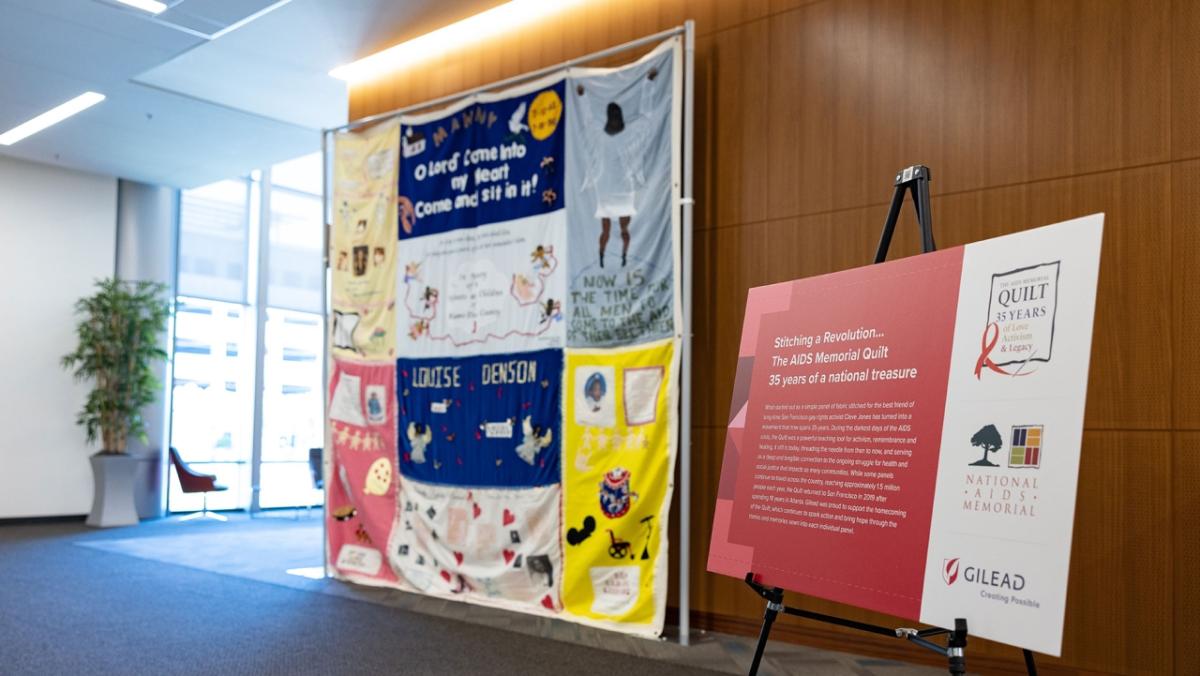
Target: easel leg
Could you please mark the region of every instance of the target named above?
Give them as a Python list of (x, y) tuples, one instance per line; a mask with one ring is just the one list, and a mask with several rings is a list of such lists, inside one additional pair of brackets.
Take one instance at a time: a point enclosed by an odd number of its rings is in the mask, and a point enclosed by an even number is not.
[(937, 250), (933, 237), (929, 185), (928, 180), (917, 180), (912, 187), (914, 202), (917, 208), (917, 214), (922, 236), (922, 252), (927, 253)]
[(902, 184), (895, 187), (893, 196), (881, 235), (874, 261), (877, 264), (885, 261), (903, 202), (906, 187)]
[(966, 672), (965, 648), (967, 644), (967, 620), (958, 617), (955, 621), (955, 629), (949, 635), (947, 646), (947, 650), (949, 673), (953, 676), (964, 676)]
[(748, 675), (756, 676), (762, 659), (772, 626), (782, 605), (782, 589), (776, 588), (770, 591), (764, 615), (764, 619)]
[(1032, 651), (1028, 649), (1023, 649), (1023, 654), (1028, 676), (1037, 676), (1037, 670)]

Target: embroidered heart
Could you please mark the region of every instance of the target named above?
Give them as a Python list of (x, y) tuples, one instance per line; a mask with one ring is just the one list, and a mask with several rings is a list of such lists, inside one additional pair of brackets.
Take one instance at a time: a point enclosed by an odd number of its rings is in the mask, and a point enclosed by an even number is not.
[(503, 512), (502, 521), (503, 526), (507, 526), (515, 522), (515, 515), (509, 510), (506, 507)]
[(452, 580), (450, 573), (446, 570), (442, 570), (440, 573), (442, 578), (448, 583)]
[(515, 552), (506, 549), (502, 551), (506, 566), (509, 562), (510, 564), (515, 555)]
[(555, 606), (554, 602), (550, 595), (546, 595), (542, 600), (542, 605), (549, 610), (554, 610)]
[(463, 562), (464, 557), (462, 553), (457, 551), (453, 554), (458, 565), (461, 566)]
[(481, 514), (482, 510), (478, 503), (473, 503), (473, 515), (477, 520)]

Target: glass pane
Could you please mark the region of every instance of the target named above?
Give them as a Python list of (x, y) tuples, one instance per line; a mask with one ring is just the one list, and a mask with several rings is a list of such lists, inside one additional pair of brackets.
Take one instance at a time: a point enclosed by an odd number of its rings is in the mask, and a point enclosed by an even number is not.
[[(252, 453), (254, 357), (254, 316), (247, 306), (179, 296), (175, 321), (175, 349), (173, 378), (171, 443), (180, 453), (183, 459), (201, 472), (203, 463), (222, 463), (223, 471), (237, 476), (220, 476), (237, 496), (225, 495), (221, 500), (232, 500), (239, 506), (248, 505), (248, 495), (235, 490), (235, 485), (249, 484), (248, 468)], [(191, 500), (175, 489), (169, 495), (169, 508), (173, 511), (190, 508)]]
[(265, 349), (262, 433), (262, 469), (259, 500), (262, 507), (311, 504), (313, 486), (308, 466), (309, 449), (323, 446), (323, 397), (322, 374), (324, 338), (324, 323), (321, 315), (269, 308), (265, 334)]
[(313, 486), (312, 474), (308, 468), (308, 450), (324, 444), (322, 372), (325, 330), (322, 316), (270, 307), (266, 310), (265, 359), (263, 370), (263, 463), (259, 484), (258, 502), (261, 507), (290, 507), (319, 502), (319, 494)]
[(262, 462), (259, 502), (261, 508), (306, 506), (322, 504), (323, 492), (316, 488), (308, 462)]
[(247, 183), (240, 180), (226, 180), (191, 190), (183, 191), (181, 199), (178, 275), (178, 292), (182, 294), (242, 303), (246, 301), (247, 253)]
[(270, 305), (320, 313), (322, 308), (322, 296), (324, 288), (324, 273), (322, 261), (323, 235), (321, 216), (321, 200), (317, 197), (278, 190), (271, 193), (269, 274), (268, 299)]
[(271, 181), (273, 185), (310, 193), (319, 196), (322, 192), (322, 155), (320, 151), (274, 165), (271, 170)]

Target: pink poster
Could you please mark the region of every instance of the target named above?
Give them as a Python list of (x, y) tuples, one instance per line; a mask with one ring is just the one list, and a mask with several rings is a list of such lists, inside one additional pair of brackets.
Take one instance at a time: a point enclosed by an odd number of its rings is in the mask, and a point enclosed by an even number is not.
[(737, 577), (753, 574), (761, 583), (941, 626), (953, 626), (955, 617), (967, 617), (973, 634), (1052, 654), (1060, 651), (1103, 216), (1097, 215), (916, 257), (750, 290), (743, 328), (708, 563), (708, 570)]

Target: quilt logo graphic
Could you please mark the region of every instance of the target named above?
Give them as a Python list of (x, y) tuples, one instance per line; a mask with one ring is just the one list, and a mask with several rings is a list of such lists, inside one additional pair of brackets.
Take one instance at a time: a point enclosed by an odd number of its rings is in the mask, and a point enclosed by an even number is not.
[(953, 585), (959, 576), (959, 565), (960, 559), (957, 557), (943, 560), (942, 575), (943, 579), (947, 586)]
[(1032, 362), (1048, 363), (1052, 357), (1057, 301), (1060, 260), (992, 274), (987, 320), (981, 337), (980, 354), (974, 368), (975, 377), (980, 380), (985, 369), (997, 374), (1013, 377), (1029, 375), (1036, 371), (1030, 367)]
[(1021, 425), (1012, 427), (1009, 460), (1009, 468), (1040, 468), (1042, 449), (1043, 434), (1044, 430), (1042, 425)]

